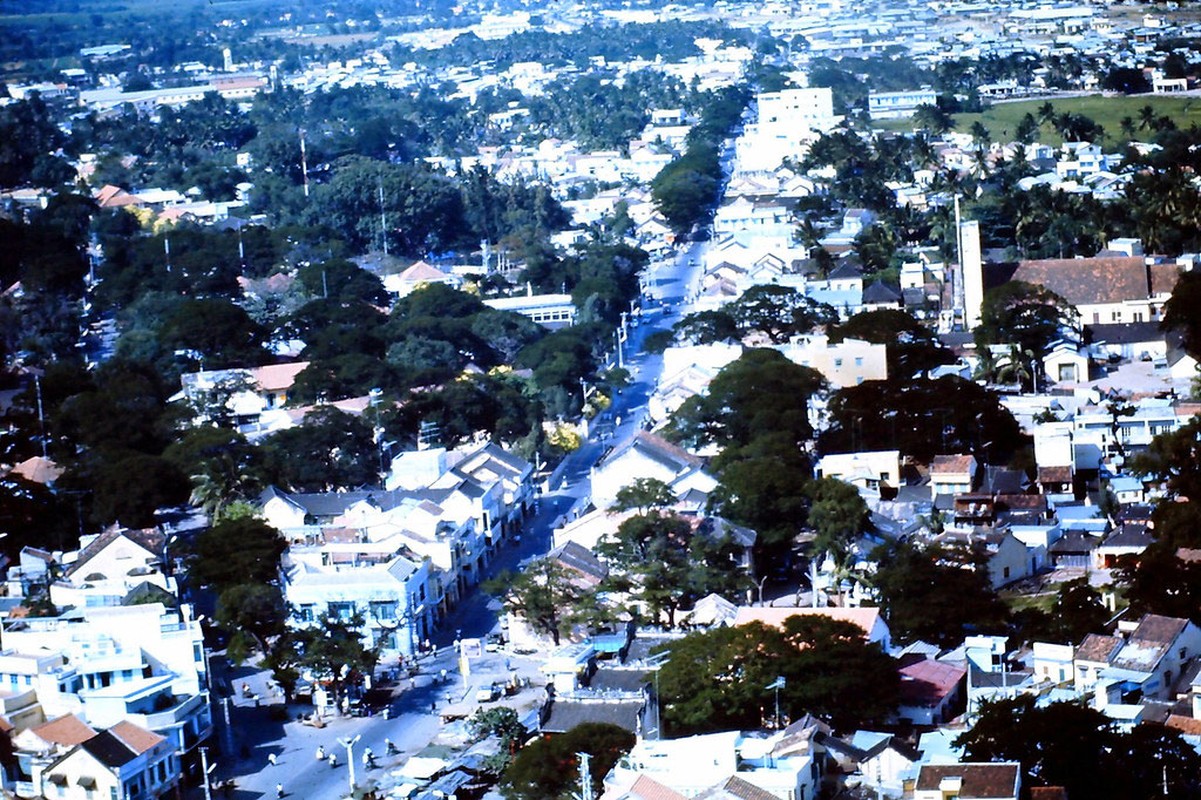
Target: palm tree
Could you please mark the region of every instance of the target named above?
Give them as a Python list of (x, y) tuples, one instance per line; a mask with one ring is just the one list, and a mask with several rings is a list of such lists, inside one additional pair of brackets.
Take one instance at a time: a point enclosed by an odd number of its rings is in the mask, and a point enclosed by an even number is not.
[(993, 382), (996, 378), (996, 374), (998, 369), (998, 364), (990, 348), (986, 345), (978, 348), (978, 359), (972, 376), (974, 380), (989, 383)]
[(1157, 116), (1154, 108), (1148, 104), (1139, 109), (1139, 126), (1140, 130), (1153, 129), (1155, 125)]
[(1040, 105), (1037, 111), (1037, 119), (1040, 125), (1054, 124), (1056, 116), (1055, 107), (1049, 100)]
[(1011, 345), (1006, 361), (998, 366), (996, 370), (996, 379), (998, 383), (1015, 383), (1020, 387), (1024, 387), (1025, 383), (1033, 377), (1033, 365), (1034, 353), (1029, 350), (1022, 350), (1016, 345)]
[(1122, 118), (1119, 123), (1120, 129), (1125, 136), (1132, 138), (1136, 130), (1136, 124), (1133, 118), (1128, 115)]

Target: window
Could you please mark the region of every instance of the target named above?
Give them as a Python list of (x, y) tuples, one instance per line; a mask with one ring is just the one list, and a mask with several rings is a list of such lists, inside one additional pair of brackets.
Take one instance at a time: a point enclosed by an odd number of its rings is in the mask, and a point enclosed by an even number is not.
[(863, 367), (863, 357), (858, 356), (854, 358), (854, 362), (856, 367)]
[(372, 601), (370, 604), (370, 611), (372, 619), (381, 620), (391, 620), (395, 619), (398, 605), (396, 601)]
[(296, 613), (299, 620), (303, 622), (311, 622), (314, 618), (314, 604), (309, 603), (300, 605)]
[(330, 602), (328, 605), (328, 612), (329, 616), (334, 617), (340, 620), (349, 620), (354, 614), (354, 604), (351, 602), (340, 601), (338, 602)]
[(841, 368), (843, 365), (843, 359), (841, 358), (835, 358), (834, 363), (835, 368)]

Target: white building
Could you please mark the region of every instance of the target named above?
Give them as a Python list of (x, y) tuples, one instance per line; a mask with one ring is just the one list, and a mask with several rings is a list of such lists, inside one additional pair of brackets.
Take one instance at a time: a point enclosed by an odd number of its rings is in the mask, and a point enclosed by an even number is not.
[(367, 645), (378, 650), (383, 657), (412, 656), (433, 630), (436, 599), (432, 586), (430, 561), (394, 551), (394, 547), (366, 542), (327, 542), (315, 547), (294, 546), (284, 555), (283, 576), (285, 598), (295, 610), (293, 624), (302, 627), (314, 624), (324, 617), (346, 621), (356, 617), (362, 620), (360, 631)]
[(918, 108), (924, 105), (934, 106), (937, 101), (937, 94), (934, 90), (926, 88), (912, 91), (880, 92), (868, 92), (868, 110), (871, 120), (880, 120), (906, 118), (912, 116)]

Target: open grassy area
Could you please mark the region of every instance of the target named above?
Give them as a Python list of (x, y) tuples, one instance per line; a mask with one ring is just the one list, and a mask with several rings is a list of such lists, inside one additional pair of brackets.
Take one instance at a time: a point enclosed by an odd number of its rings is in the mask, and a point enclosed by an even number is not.
[[(1104, 146), (1115, 149), (1130, 138), (1122, 132), (1120, 125), (1122, 118), (1129, 116), (1138, 124), (1140, 109), (1150, 104), (1157, 116), (1169, 116), (1179, 128), (1188, 128), (1194, 123), (1201, 124), (1201, 97), (1179, 97), (1146, 95), (1116, 96), (1089, 95), (1069, 98), (1045, 98), (999, 103), (981, 113), (966, 113), (954, 115), (956, 130), (966, 133), (974, 122), (981, 121), (989, 130), (995, 141), (1011, 141), (1019, 121), (1027, 112), (1037, 118), (1039, 107), (1049, 101), (1059, 114), (1067, 112), (1085, 115), (1100, 124), (1105, 130)], [(873, 123), (874, 127), (896, 131), (912, 131), (912, 120), (905, 119)], [(1062, 137), (1049, 125), (1042, 125), (1039, 142), (1056, 146), (1062, 143)], [(1136, 130), (1134, 138), (1149, 138), (1150, 134)]]
[[(1106, 133), (1104, 144), (1111, 147), (1122, 145), (1130, 138), (1122, 132), (1120, 124), (1123, 117), (1130, 117), (1138, 124), (1140, 108), (1150, 105), (1157, 115), (1170, 117), (1179, 128), (1188, 128), (1194, 123), (1201, 124), (1201, 97), (1176, 97), (1147, 95), (1106, 97), (1099, 95), (1054, 99), (1040, 99), (1015, 102), (999, 103), (982, 113), (961, 114), (955, 115), (956, 129), (965, 133), (975, 121), (981, 121), (989, 130), (996, 141), (1007, 141), (1011, 139), (1020, 119), (1028, 112), (1037, 118), (1038, 107), (1049, 101), (1059, 114), (1070, 112), (1087, 116), (1102, 126)], [(1048, 125), (1043, 125), (1040, 134), (1040, 142), (1057, 146), (1063, 139)], [(1138, 138), (1141, 132), (1136, 131), (1134, 138)]]

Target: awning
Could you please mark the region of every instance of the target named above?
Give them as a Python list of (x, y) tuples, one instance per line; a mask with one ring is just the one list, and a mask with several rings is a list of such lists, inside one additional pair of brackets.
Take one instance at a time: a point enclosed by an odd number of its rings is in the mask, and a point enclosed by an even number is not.
[(57, 774), (50, 774), (46, 779), (50, 782), (56, 785), (64, 786), (67, 784), (68, 780), (65, 775)]
[(77, 778), (77, 784), (81, 787), (87, 789), (94, 789), (96, 786), (96, 781), (94, 777), (84, 775)]

